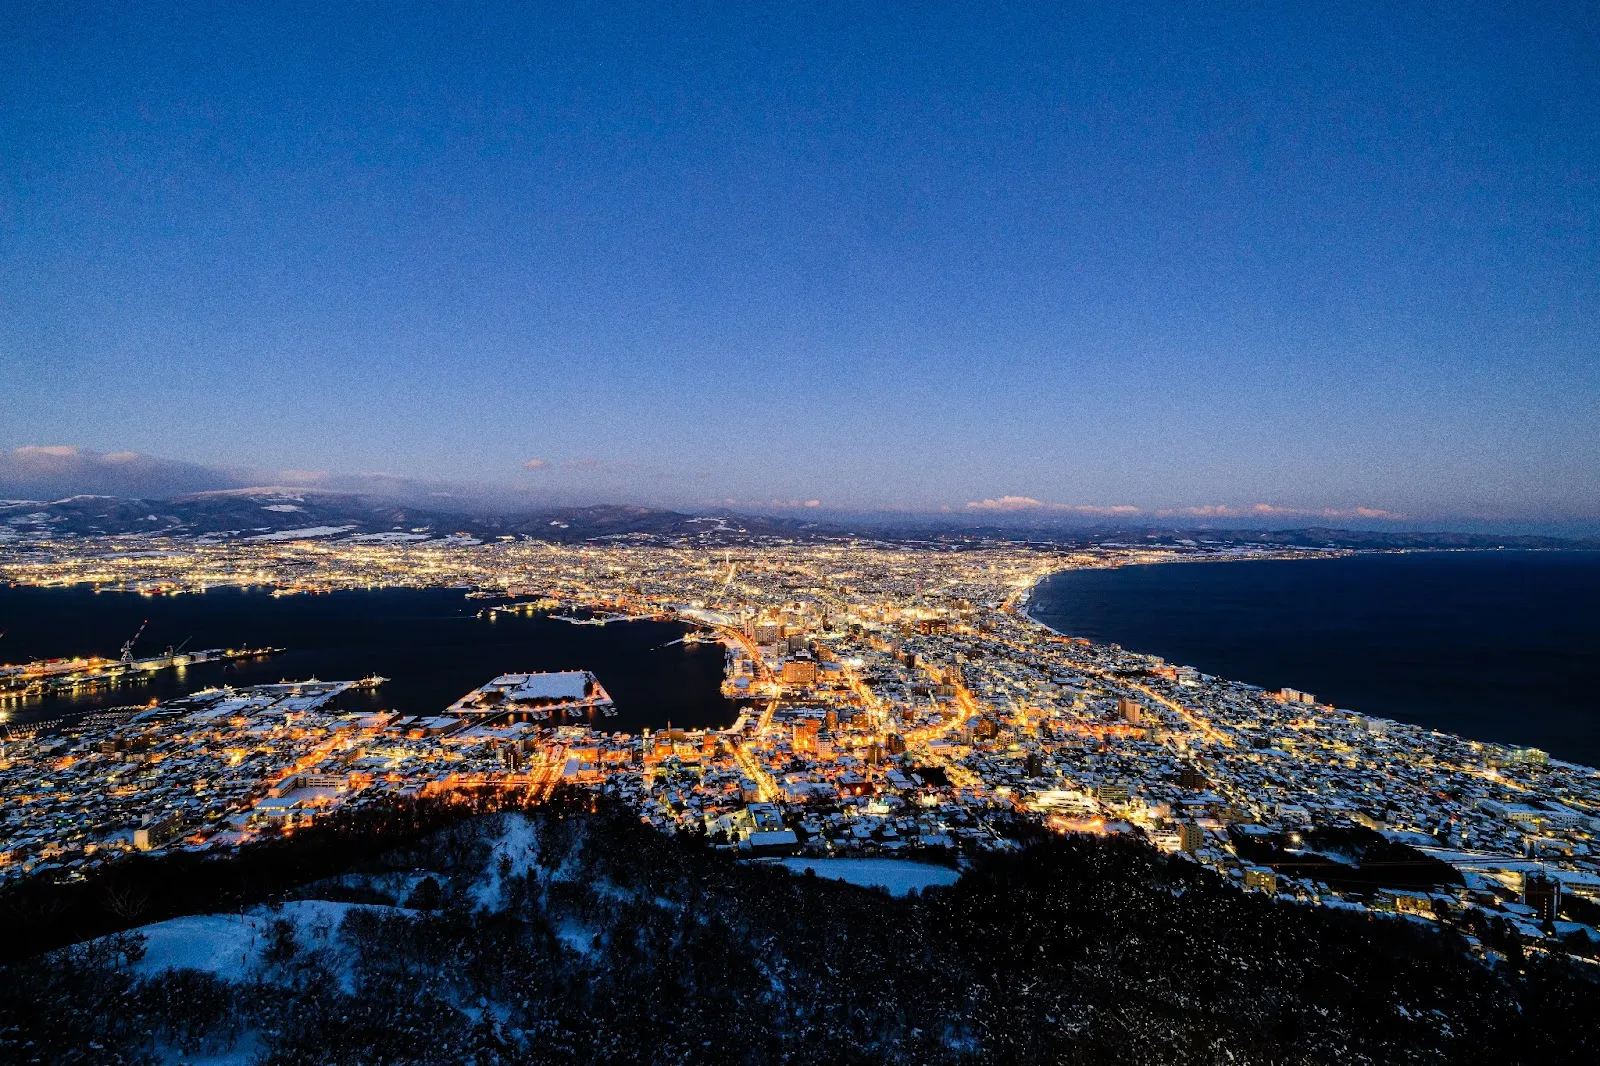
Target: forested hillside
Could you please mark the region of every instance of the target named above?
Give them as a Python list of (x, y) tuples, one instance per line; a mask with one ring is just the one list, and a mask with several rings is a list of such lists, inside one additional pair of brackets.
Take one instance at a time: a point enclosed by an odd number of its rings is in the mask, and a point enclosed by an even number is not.
[[(908, 898), (735, 861), (697, 841), (664, 838), (619, 810), (588, 813), (563, 805), (471, 818), (299, 888), (253, 915), (177, 919), (11, 964), (0, 976), (0, 1060), (21, 1062), (528, 1063), (1366, 1063), (1592, 1063), (1600, 1060), (1593, 1024), (1600, 988), (1566, 963), (1521, 960), (1492, 971), (1470, 960), (1449, 936), (1400, 923), (1297, 907), (1239, 893), (1198, 868), (1129, 842), (1081, 837), (1043, 838), (1019, 854), (985, 860), (953, 886)], [(175, 960), (200, 969), (161, 970)]]

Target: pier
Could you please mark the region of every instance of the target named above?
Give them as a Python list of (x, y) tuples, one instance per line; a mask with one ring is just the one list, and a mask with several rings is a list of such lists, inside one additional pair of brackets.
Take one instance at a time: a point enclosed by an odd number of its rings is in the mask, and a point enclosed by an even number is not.
[(41, 660), (19, 665), (0, 665), (0, 701), (24, 701), (59, 694), (75, 694), (90, 692), (120, 684), (145, 682), (155, 673), (202, 663), (254, 660), (282, 653), (285, 649), (276, 646), (250, 649), (210, 649), (186, 652), (170, 649), (162, 655), (137, 659), (129, 657), (113, 660), (95, 656), (78, 658)]

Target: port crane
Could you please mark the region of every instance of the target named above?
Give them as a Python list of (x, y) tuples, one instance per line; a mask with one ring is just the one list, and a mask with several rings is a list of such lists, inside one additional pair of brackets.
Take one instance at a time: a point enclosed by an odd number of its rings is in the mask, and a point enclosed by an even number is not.
[(135, 634), (122, 646), (120, 660), (123, 664), (132, 662), (132, 650), (135, 644), (148, 624), (148, 618), (140, 623), (141, 624)]

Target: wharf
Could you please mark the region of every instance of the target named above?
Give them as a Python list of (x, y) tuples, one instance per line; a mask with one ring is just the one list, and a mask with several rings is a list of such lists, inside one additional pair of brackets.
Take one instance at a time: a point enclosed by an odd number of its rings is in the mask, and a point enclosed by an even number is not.
[(167, 669), (179, 669), (202, 663), (238, 661), (263, 658), (284, 652), (285, 648), (266, 647), (250, 649), (211, 649), (188, 652), (169, 651), (161, 655), (137, 659), (110, 660), (98, 657), (45, 660), (24, 664), (0, 666), (0, 701), (23, 701), (59, 694), (78, 694), (129, 682), (137, 683), (148, 680), (150, 675)]

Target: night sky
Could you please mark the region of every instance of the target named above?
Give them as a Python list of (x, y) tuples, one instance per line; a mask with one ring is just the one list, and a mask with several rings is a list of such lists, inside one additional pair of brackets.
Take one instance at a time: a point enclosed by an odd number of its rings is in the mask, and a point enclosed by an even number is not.
[(1595, 5), (797, 5), (68, 5), (16, 4), (0, 34), (0, 474), (66, 461), (140, 471), (126, 452), (300, 483), (374, 472), (520, 490), (530, 498), (756, 508), (1017, 510), (1072, 515), (1274, 515), (1405, 521), (1600, 521), (1600, 15)]

